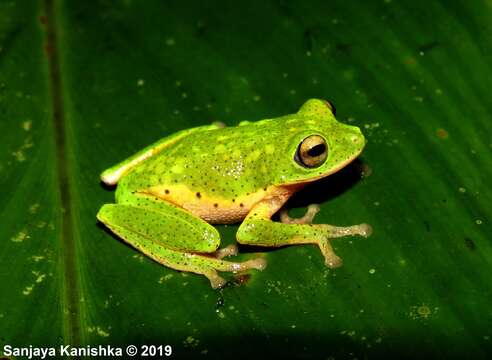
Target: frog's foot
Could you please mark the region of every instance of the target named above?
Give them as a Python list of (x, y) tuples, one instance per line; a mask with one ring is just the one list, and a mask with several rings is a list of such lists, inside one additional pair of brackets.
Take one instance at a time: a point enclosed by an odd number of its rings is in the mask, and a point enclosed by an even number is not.
[[(222, 287), (227, 282), (217, 272), (239, 272), (252, 269), (263, 270), (266, 268), (266, 260), (260, 257), (242, 262), (234, 262), (223, 260), (213, 256), (215, 254), (190, 253), (166, 248), (157, 243), (151, 242), (147, 242), (145, 240), (141, 244), (137, 243), (133, 243), (132, 245), (149, 257), (161, 264), (177, 270), (191, 272), (206, 276), (214, 289)], [(226, 251), (220, 255), (231, 254), (234, 250), (231, 246), (221, 249)]]
[(262, 271), (266, 268), (267, 264), (265, 259), (260, 257), (242, 262), (231, 262), (209, 257), (210, 256), (192, 255), (196, 261), (194, 265), (185, 269), (205, 276), (209, 279), (211, 286), (215, 289), (223, 287), (227, 281), (218, 274), (218, 271), (227, 272), (238, 272), (253, 269)]
[(327, 267), (332, 269), (335, 268), (342, 267), (343, 263), (342, 259), (338, 256), (335, 253), (331, 244), (328, 239), (322, 239), (317, 243), (321, 251), (321, 252), (325, 259), (325, 264)]
[[(215, 253), (206, 254), (200, 253), (190, 253), (167, 248), (157, 243), (148, 241), (143, 238), (138, 242), (133, 242), (132, 245), (149, 257), (161, 264), (180, 271), (192, 272), (206, 276), (214, 289), (222, 287), (227, 282), (217, 272), (239, 272), (252, 269), (263, 270), (266, 268), (266, 260), (260, 257), (242, 262), (234, 262), (223, 260), (214, 256)], [(232, 254), (234, 250), (232, 246), (227, 246), (220, 255)]]
[(238, 252), (238, 248), (235, 244), (231, 244), (231, 245), (225, 247), (214, 252), (213, 254), (217, 259), (221, 259), (225, 257), (238, 255), (237, 254)]
[(312, 204), (310, 205), (309, 205), (307, 210), (305, 214), (300, 218), (293, 218), (289, 217), (287, 209), (282, 209), (279, 214), (281, 223), (292, 224), (311, 224), (315, 216), (320, 210), (320, 206), (317, 204)]
[[(369, 225), (365, 223), (346, 227), (333, 226), (331, 225), (319, 225), (328, 229), (330, 233), (330, 238), (334, 238), (348, 236), (359, 235), (365, 237), (369, 237), (372, 233), (372, 227)], [(342, 259), (335, 254), (333, 249), (330, 243), (329, 239), (320, 239), (317, 243), (325, 259), (325, 265), (330, 268), (335, 268), (339, 267), (343, 265)]]
[(216, 270), (212, 269), (202, 272), (202, 275), (206, 276), (210, 282), (212, 288), (215, 289), (219, 289), (223, 287), (227, 282), (227, 280), (220, 276)]
[(330, 237), (332, 238), (348, 236), (359, 235), (367, 238), (371, 235), (373, 231), (371, 226), (369, 224), (363, 223), (362, 224), (352, 225), (354, 226), (343, 227), (328, 225), (324, 225), (329, 227), (330, 231)]

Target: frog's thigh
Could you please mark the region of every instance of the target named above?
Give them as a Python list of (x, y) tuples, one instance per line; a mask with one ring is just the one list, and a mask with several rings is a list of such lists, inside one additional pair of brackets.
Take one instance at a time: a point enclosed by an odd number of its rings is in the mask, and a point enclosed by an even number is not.
[[(204, 275), (209, 279), (213, 288), (217, 288), (225, 285), (225, 280), (218, 275), (216, 271), (242, 271), (250, 269), (264, 270), (266, 264), (262, 257), (240, 263), (227, 261), (215, 257), (191, 253), (195, 252), (212, 252), (217, 249), (220, 241), (219, 234), (215, 228), (202, 220), (191, 215), (180, 209), (165, 203), (155, 203), (159, 210), (127, 204), (105, 204), (98, 213), (98, 219), (108, 226), (112, 231), (141, 252), (158, 262), (173, 269), (192, 272)], [(233, 248), (225, 247), (224, 254), (218, 253), (217, 255), (227, 255), (234, 252)], [(182, 212), (186, 213), (184, 217), (176, 216)], [(168, 206), (168, 213), (164, 210)]]
[(214, 227), (202, 220), (178, 208), (161, 201), (158, 208), (153, 208), (131, 204), (106, 204), (100, 209), (97, 218), (127, 242), (140, 249), (151, 243), (156, 243), (163, 247), (175, 250), (208, 253), (215, 251), (220, 243), (220, 235)]

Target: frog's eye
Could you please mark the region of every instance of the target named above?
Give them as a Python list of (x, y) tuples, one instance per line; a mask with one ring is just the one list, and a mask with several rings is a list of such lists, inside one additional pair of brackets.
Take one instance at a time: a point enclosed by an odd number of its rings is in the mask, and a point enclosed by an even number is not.
[(332, 102), (328, 100), (323, 100), (334, 116), (336, 116), (336, 108)]
[(328, 147), (326, 142), (324, 138), (318, 135), (311, 135), (303, 140), (299, 145), (296, 154), (295, 158), (296, 162), (305, 167), (309, 168), (313, 168), (318, 167), (324, 163), (327, 157), (328, 153)]

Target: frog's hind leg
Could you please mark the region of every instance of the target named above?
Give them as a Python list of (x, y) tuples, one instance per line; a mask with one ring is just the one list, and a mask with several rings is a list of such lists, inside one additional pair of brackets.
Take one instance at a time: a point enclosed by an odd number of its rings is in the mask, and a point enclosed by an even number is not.
[(107, 204), (102, 207), (97, 216), (103, 223), (126, 242), (149, 257), (161, 264), (177, 270), (192, 272), (204, 275), (210, 280), (212, 287), (217, 288), (224, 285), (225, 280), (217, 274), (217, 271), (237, 272), (252, 269), (264, 270), (266, 264), (265, 260), (261, 258), (240, 262), (234, 262), (222, 260), (225, 256), (236, 254), (237, 250), (232, 246), (217, 250), (220, 242), (220, 235), (214, 227), (184, 210), (165, 202), (149, 198), (140, 198), (134, 197), (124, 204)]
[[(242, 262), (235, 262), (227, 261), (205, 255), (197, 254), (183, 254), (185, 262), (183, 270), (195, 272), (195, 273), (205, 275), (209, 280), (213, 288), (219, 288), (225, 285), (226, 280), (217, 274), (218, 271), (225, 272), (236, 272), (245, 271), (250, 269), (254, 269), (262, 271), (266, 268), (266, 260), (260, 257)], [(174, 268), (181, 270), (177, 267)]]
[[(258, 258), (242, 262), (232, 262), (223, 260), (213, 256), (214, 252), (209, 255), (201, 253), (190, 253), (178, 250), (170, 249), (156, 242), (143, 237), (136, 233), (122, 227), (117, 227), (109, 226), (115, 233), (138, 250), (152, 259), (161, 264), (179, 271), (191, 272), (206, 276), (210, 282), (213, 289), (220, 288), (225, 285), (226, 280), (219, 275), (217, 271), (232, 272), (244, 271), (251, 269), (263, 270), (266, 266), (266, 261), (262, 258)], [(227, 247), (221, 250), (229, 249)]]
[(238, 255), (238, 249), (237, 245), (233, 244), (232, 244), (225, 247), (214, 252), (213, 255), (218, 259), (222, 259), (225, 257)]

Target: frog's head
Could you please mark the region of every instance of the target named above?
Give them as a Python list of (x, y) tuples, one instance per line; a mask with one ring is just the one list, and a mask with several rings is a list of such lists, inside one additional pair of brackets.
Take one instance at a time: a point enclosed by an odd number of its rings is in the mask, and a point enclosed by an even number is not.
[(309, 99), (301, 108), (299, 112), (286, 121), (284, 133), (288, 135), (285, 143), (287, 158), (280, 166), (279, 177), (276, 182), (280, 185), (301, 184), (320, 179), (338, 171), (355, 159), (362, 151), (366, 142), (364, 137), (359, 128), (338, 122), (335, 117), (336, 109), (330, 102), (317, 99)]

